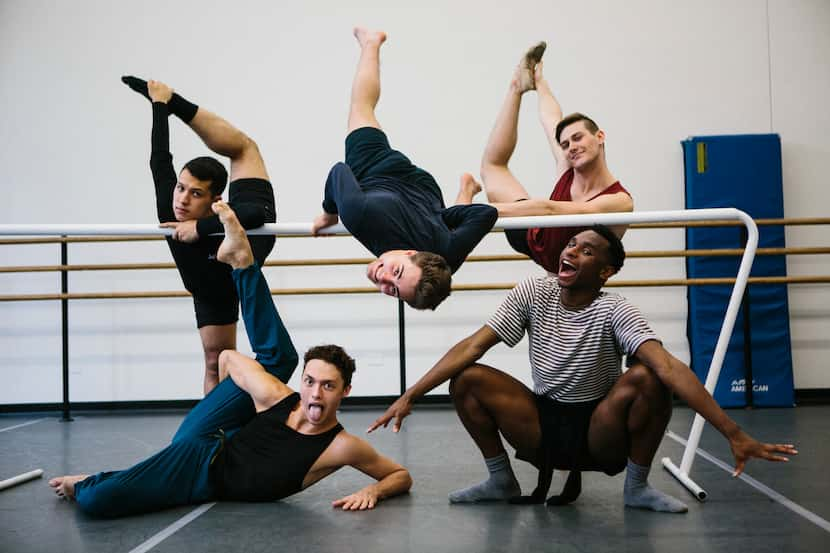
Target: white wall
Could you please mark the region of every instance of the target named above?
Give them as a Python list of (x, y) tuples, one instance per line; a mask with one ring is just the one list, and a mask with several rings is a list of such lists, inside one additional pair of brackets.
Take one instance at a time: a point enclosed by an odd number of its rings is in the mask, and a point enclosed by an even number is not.
[[(474, 171), (517, 59), (532, 42), (547, 39), (546, 73), (565, 110), (589, 112), (607, 130), (609, 166), (633, 193), (638, 211), (683, 208), (681, 140), (690, 135), (779, 132), (784, 145), (785, 213), (787, 217), (826, 216), (826, 197), (817, 174), (830, 149), (825, 99), (830, 97), (830, 4), (824, 1), (705, 0), (684, 5), (653, 0), (571, 2), (423, 1), (415, 9), (378, 1), (294, 3), (254, 1), (231, 4), (189, 1), (139, 4), (84, 0), (73, 2), (6, 0), (0, 4), (0, 163), (4, 169), (0, 221), (8, 223), (153, 223), (154, 201), (148, 166), (150, 105), (119, 82), (123, 73), (165, 80), (190, 99), (226, 117), (258, 141), (275, 184), (281, 221), (310, 220), (319, 210), (324, 178), (331, 164), (340, 159), (350, 85), (358, 51), (350, 32), (356, 22), (389, 32), (383, 51), (383, 94), (378, 114), (394, 145), (435, 175), (451, 203), (461, 171)], [(200, 395), (202, 362), (189, 299), (165, 300), (79, 301), (70, 303), (72, 399), (80, 401), (192, 398)], [(321, 342), (339, 342), (358, 358), (355, 395), (395, 394), (398, 390), (396, 305), (387, 298), (372, 296), (281, 297), (276, 300), (300, 350)], [(8, 374), (0, 391), (0, 403), (49, 402), (60, 399), (60, 328), (57, 302), (0, 303), (0, 364)], [(454, 343), (480, 326), (498, 304), (504, 293), (457, 293), (436, 313), (407, 312), (409, 377), (418, 377)], [(828, 356), (827, 286), (791, 286), (790, 292), (796, 387), (830, 387), (823, 361)], [(513, 169), (533, 195), (548, 195), (554, 170), (530, 93), (525, 100)], [(645, 312), (670, 348), (686, 360), (684, 288), (625, 290)], [(72, 291), (181, 289), (176, 271), (72, 274)], [(163, 243), (70, 245), (70, 262), (167, 261), (170, 257)], [(346, 268), (267, 270), (272, 286), (364, 285), (360, 269)], [(280, 240), (272, 258), (362, 256), (365, 251), (351, 238)], [(530, 262), (491, 265), (466, 264), (456, 276), (461, 283), (514, 281), (537, 271)], [(1, 265), (57, 264), (57, 245), (0, 248)], [(635, 231), (625, 237), (628, 250), (683, 248), (682, 230)], [(3, 294), (58, 291), (57, 274), (0, 275)], [(680, 260), (630, 260), (619, 279), (684, 276)], [(528, 382), (525, 343), (514, 349), (496, 348), (486, 359)], [(186, 127), (172, 118), (172, 147), (178, 164), (206, 150)], [(820, 226), (788, 229), (789, 245), (826, 245)], [(828, 274), (824, 258), (789, 258), (791, 274)], [(490, 235), (475, 253), (509, 252), (503, 238)]]

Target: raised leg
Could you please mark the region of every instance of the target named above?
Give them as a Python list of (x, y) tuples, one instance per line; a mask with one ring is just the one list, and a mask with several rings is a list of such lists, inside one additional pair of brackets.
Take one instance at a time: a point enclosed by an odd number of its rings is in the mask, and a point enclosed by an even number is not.
[(217, 253), (217, 259), (230, 265), (234, 270), (232, 274), (240, 301), (242, 314), (251, 347), (256, 355), (256, 359), (269, 372), (284, 382), (288, 381), (298, 362), (297, 352), (275, 306), (266, 280), (259, 267), (255, 264), (253, 254), (246, 234), (231, 208), (223, 202), (216, 202), (213, 207), (225, 229), (225, 237)]
[(531, 65), (530, 56), (535, 55), (533, 48), (521, 58), (514, 72), (507, 94), (500, 110), (484, 151), (480, 170), (488, 200), (492, 203), (501, 202), (512, 202), (529, 197), (527, 191), (507, 167), (517, 144), (519, 111), (523, 94), (535, 87), (533, 70), (535, 62)]
[(189, 124), (194, 131), (213, 152), (230, 158), (230, 181), (246, 178), (258, 178), (269, 180), (265, 164), (256, 142), (224, 119), (200, 106)]
[(352, 86), (350, 107), (347, 132), (349, 133), (358, 128), (367, 127), (381, 128), (375, 116), (374, 111), (380, 96), (379, 55), (380, 47), (386, 39), (386, 33), (379, 31), (371, 31), (357, 26), (354, 30), (354, 35), (360, 45), (361, 51)]
[(245, 178), (260, 178), (268, 180), (266, 169), (257, 145), (251, 138), (217, 115), (188, 101), (167, 85), (158, 81), (148, 81), (132, 76), (123, 76), (122, 81), (135, 91), (151, 100), (151, 95), (148, 87), (155, 87), (157, 91), (164, 91), (163, 97), (167, 98), (168, 109), (190, 126), (210, 149), (216, 153), (230, 158), (231, 162), (230, 180)]

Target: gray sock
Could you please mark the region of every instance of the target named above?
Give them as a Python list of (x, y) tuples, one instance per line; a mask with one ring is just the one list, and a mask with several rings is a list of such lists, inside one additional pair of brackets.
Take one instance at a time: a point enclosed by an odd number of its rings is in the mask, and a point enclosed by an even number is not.
[(647, 479), (651, 467), (639, 465), (628, 459), (624, 489), (624, 501), (626, 506), (663, 512), (684, 513), (688, 510), (686, 504), (650, 486)]
[(468, 503), (482, 501), (505, 500), (521, 494), (521, 490), (513, 472), (506, 452), (494, 457), (485, 459), (486, 464), (490, 475), (488, 479), (478, 484), (465, 489), (458, 490), (449, 494), (449, 502), (454, 503)]

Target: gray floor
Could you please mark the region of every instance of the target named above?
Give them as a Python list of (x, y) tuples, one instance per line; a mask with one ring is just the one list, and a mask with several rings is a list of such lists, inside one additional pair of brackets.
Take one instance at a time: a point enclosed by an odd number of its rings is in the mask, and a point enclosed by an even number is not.
[[(375, 447), (407, 466), (416, 480), (411, 494), (385, 502), (372, 512), (346, 513), (332, 510), (330, 502), (359, 488), (369, 481), (362, 474), (347, 468), (288, 500), (267, 504), (218, 503), (185, 524), (180, 520), (198, 508), (194, 506), (112, 521), (92, 520), (79, 513), (71, 503), (57, 500), (45, 482), (49, 476), (123, 468), (159, 449), (168, 441), (184, 414), (100, 414), (77, 416), (73, 423), (61, 423), (53, 416), (8, 431), (4, 429), (42, 417), (32, 416), (0, 416), (0, 480), (38, 467), (45, 470), (44, 478), (0, 492), (0, 552), (113, 552), (310, 551), (356, 552), (391, 551), (433, 552), (538, 551), (735, 552), (739, 551), (830, 552), (830, 476), (827, 468), (830, 457), (830, 406), (751, 411), (735, 410), (729, 414), (755, 436), (769, 441), (796, 442), (801, 454), (787, 465), (752, 462), (747, 473), (782, 496), (775, 500), (698, 456), (691, 476), (711, 494), (707, 503), (698, 503), (655, 462), (651, 483), (687, 501), (690, 508), (686, 515), (669, 515), (626, 509), (621, 504), (622, 475), (613, 478), (591, 473), (585, 476), (582, 497), (572, 506), (553, 508), (541, 506), (522, 507), (497, 504), (458, 506), (447, 503), (447, 491), (483, 479), (486, 469), (451, 409), (419, 409), (408, 420), (400, 435), (385, 431), (368, 436)], [(701, 439), (701, 448), (722, 461), (731, 462), (727, 442), (709, 427)], [(380, 412), (368, 410), (341, 412), (341, 422), (354, 433), (361, 433)], [(687, 409), (676, 409), (669, 430), (687, 437), (692, 417)], [(513, 463), (526, 493), (535, 485), (535, 470), (522, 462)], [(679, 462), (683, 446), (667, 436), (657, 454)], [(557, 489), (563, 483), (557, 476), (551, 489)], [(157, 541), (164, 530), (170, 536)]]

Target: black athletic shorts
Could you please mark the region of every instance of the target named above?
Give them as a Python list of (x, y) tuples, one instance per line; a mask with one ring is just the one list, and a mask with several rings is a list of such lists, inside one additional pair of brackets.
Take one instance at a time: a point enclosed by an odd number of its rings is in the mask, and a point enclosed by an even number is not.
[[(586, 402), (572, 403), (558, 402), (547, 397), (536, 395), (536, 401), (542, 434), (542, 448), (552, 449), (555, 468), (570, 470), (600, 471), (610, 475), (615, 475), (625, 469), (626, 463), (624, 459), (618, 466), (604, 466), (591, 455), (588, 446), (588, 433), (591, 417), (596, 407), (604, 398)], [(543, 453), (541, 448), (537, 455)]]
[[(508, 229), (503, 232), (510, 246), (518, 253), (532, 257), (530, 248), (527, 241), (527, 237), (528, 229)], [(528, 198), (523, 198), (515, 201), (526, 201)]]
[[(276, 214), (275, 197), (272, 185), (268, 180), (257, 178), (242, 178), (229, 182), (229, 202), (231, 206), (248, 203), (261, 206), (265, 212), (265, 223), (276, 223)], [(254, 257), (260, 266), (264, 266), (265, 260), (275, 245), (275, 235), (257, 235), (249, 238)]]
[(226, 298), (219, 299), (215, 297), (207, 299), (194, 296), (193, 299), (195, 315), (198, 328), (211, 325), (223, 325), (236, 323), (238, 319), (239, 302), (234, 289)]

